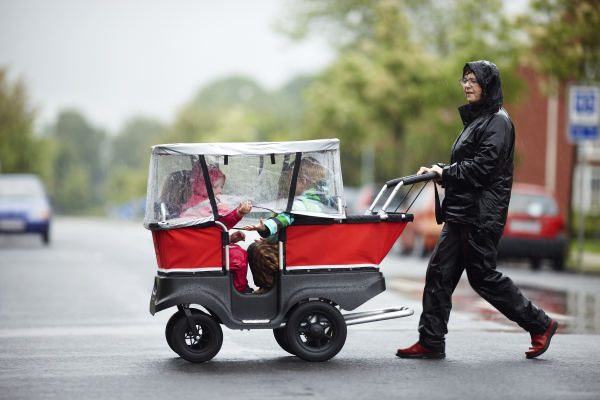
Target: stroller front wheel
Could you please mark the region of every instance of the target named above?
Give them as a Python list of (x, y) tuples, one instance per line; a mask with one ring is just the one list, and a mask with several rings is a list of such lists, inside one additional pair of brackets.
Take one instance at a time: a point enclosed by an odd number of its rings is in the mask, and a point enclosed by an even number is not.
[(173, 329), (171, 341), (174, 349), (181, 357), (190, 362), (199, 363), (205, 362), (211, 360), (220, 350), (223, 340), (223, 335), (222, 330), (219, 324), (209, 316), (204, 314), (196, 314), (191, 317), (195, 324), (199, 334), (198, 336), (194, 336), (187, 317), (182, 317), (175, 325)]
[[(174, 347), (172, 343), (172, 335), (173, 329), (177, 323), (183, 316), (184, 319), (185, 315), (183, 311), (178, 311), (172, 315), (168, 321), (165, 328), (165, 337), (168, 344), (171, 349), (175, 352), (177, 352)], [(192, 314), (206, 314), (201, 311), (193, 308), (189, 308)]]

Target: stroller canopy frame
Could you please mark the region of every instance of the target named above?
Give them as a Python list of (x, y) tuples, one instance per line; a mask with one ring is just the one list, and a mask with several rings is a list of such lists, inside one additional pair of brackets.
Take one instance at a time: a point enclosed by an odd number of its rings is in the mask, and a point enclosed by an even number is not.
[[(245, 224), (260, 218), (267, 218), (273, 213), (287, 212), (291, 214), (333, 219), (346, 219), (338, 139), (319, 140), (280, 142), (216, 143), (184, 143), (156, 145), (152, 147), (144, 224), (148, 230), (170, 229), (209, 224), (236, 207), (240, 202), (251, 201), (254, 209), (244, 220)], [(298, 175), (306, 157), (318, 167), (319, 174), (311, 182), (312, 187), (305, 193), (298, 193), (307, 188), (299, 185), (306, 184), (306, 180), (298, 180)], [(212, 187), (219, 178), (223, 179), (219, 192), (215, 194)], [(307, 192), (312, 201), (307, 200)]]
[(171, 155), (194, 155), (233, 156), (265, 156), (273, 154), (293, 154), (297, 152), (307, 153), (323, 151), (335, 151), (339, 150), (339, 139), (322, 139), (318, 140), (297, 141), (281, 142), (248, 142), (226, 143), (189, 143), (167, 144), (156, 145), (152, 147), (152, 154)]

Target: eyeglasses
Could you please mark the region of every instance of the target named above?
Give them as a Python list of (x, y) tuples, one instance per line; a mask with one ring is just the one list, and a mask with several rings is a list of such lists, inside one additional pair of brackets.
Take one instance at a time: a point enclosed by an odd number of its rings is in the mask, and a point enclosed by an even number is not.
[(462, 77), (459, 81), (462, 86), (466, 86), (468, 82), (472, 87), (477, 86), (478, 86), (478, 82), (477, 81), (472, 79), (470, 80), (463, 78)]

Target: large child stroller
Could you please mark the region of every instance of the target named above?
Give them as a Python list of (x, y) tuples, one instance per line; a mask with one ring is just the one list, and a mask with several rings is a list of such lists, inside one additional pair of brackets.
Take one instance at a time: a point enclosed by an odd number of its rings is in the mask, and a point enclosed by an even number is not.
[[(308, 361), (323, 361), (334, 357), (344, 346), (348, 325), (413, 315), (413, 310), (403, 307), (343, 314), (342, 310), (352, 311), (385, 290), (385, 280), (378, 267), (413, 216), (409, 214), (386, 212), (387, 205), (407, 178), (388, 182), (365, 215), (346, 215), (339, 155), (339, 139), (273, 143), (222, 143), (157, 145), (152, 148), (144, 226), (152, 232), (158, 265), (150, 303), (151, 315), (174, 306), (178, 309), (166, 324), (165, 337), (170, 347), (183, 358), (191, 362), (203, 362), (211, 359), (219, 352), (223, 339), (221, 324), (231, 329), (271, 329), (278, 344), (286, 351)], [(219, 215), (249, 199), (254, 208), (238, 226), (247, 225), (280, 212), (293, 213), (295, 222), (279, 232), (279, 269), (274, 287), (264, 294), (244, 294), (235, 289), (229, 261), (229, 237), (225, 225), (218, 221)], [(166, 187), (166, 179), (174, 174), (188, 180), (196, 168), (207, 189), (211, 186), (208, 169), (221, 171), (227, 178), (222, 194), (218, 198), (208, 189), (208, 201), (195, 207), (204, 207), (204, 214), (191, 217), (174, 202), (181, 193), (167, 193), (178, 188)], [(319, 184), (327, 205), (316, 211), (295, 212), (291, 208), (295, 195), (290, 189), (298, 175), (299, 161), (304, 157), (313, 157), (325, 168), (325, 178)], [(396, 189), (378, 214), (372, 213), (384, 190), (393, 185)], [(419, 176), (418, 181), (428, 180)]]

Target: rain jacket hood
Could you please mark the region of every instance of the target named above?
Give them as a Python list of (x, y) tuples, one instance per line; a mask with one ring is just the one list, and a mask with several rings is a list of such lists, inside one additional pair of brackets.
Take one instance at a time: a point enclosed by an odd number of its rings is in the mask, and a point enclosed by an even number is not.
[(502, 108), (503, 98), (499, 71), (493, 63), (486, 61), (467, 62), (482, 88), (482, 100), (476, 103), (468, 104), (459, 108), (464, 128), (452, 146), (450, 165), (443, 165), (443, 172), (440, 184), (447, 188), (442, 208), (445, 221), (475, 226), (479, 230), (483, 230), (498, 235), (502, 235), (506, 221), (513, 179), (515, 131), (507, 112)]
[(467, 125), (481, 114), (489, 114), (497, 112), (503, 106), (503, 96), (499, 71), (495, 64), (488, 61), (476, 61), (467, 63), (467, 64), (476, 77), (479, 84), (482, 88), (482, 100), (476, 103), (468, 104), (459, 108), (460, 115), (463, 120), (463, 125)]

